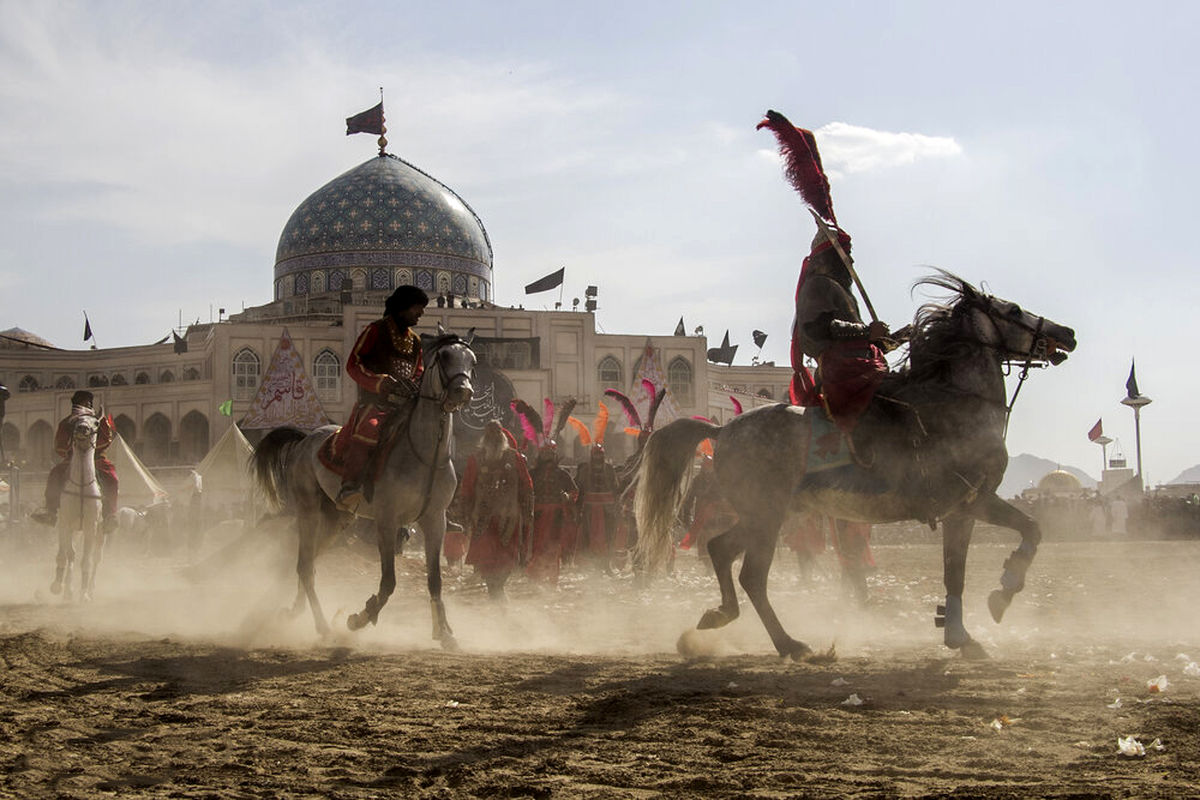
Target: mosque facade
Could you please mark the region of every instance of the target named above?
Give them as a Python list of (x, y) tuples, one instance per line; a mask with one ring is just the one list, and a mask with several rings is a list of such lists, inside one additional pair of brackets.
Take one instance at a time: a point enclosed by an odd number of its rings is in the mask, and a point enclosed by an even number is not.
[[(345, 362), (360, 331), (382, 315), (383, 300), (399, 285), (413, 283), (435, 297), (417, 331), (430, 334), (439, 326), (462, 333), (474, 328), (474, 348), (479, 358), (476, 398), (455, 422), (458, 446), (464, 453), (488, 419), (499, 418), (515, 428), (508, 402), (519, 397), (540, 408), (543, 399), (579, 401), (574, 415), (591, 426), (606, 388), (620, 389), (644, 410), (647, 404), (642, 378), (668, 388), (665, 417), (702, 415), (720, 422), (732, 417), (735, 400), (745, 408), (785, 397), (791, 370), (767, 365), (734, 367), (709, 363), (705, 336), (599, 333), (593, 311), (538, 311), (504, 306), (494, 296), (492, 245), (482, 221), (458, 194), (429, 174), (395, 156), (381, 154), (320, 187), (297, 207), (280, 234), (273, 277), (273, 300), (214, 322), (189, 326), (176, 343), (91, 350), (61, 350), (32, 333), (14, 327), (0, 333), (0, 382), (11, 391), (0, 434), (5, 459), (23, 474), (22, 505), (35, 505), (45, 473), (55, 460), (52, 444), (57, 421), (68, 413), (73, 391), (87, 387), (115, 421), (118, 432), (156, 476), (185, 475), (234, 423), (254, 442), (265, 433), (252, 419), (279, 348), (287, 348), (308, 383), (293, 378), (287, 391), (303, 394), (310, 409), (314, 398), (324, 417), (338, 424), (347, 418), (356, 398), (356, 386), (345, 376)], [(615, 460), (632, 452), (633, 437), (623, 434), (627, 423), (612, 401), (605, 445)], [(583, 457), (582, 445), (566, 445), (566, 459)]]

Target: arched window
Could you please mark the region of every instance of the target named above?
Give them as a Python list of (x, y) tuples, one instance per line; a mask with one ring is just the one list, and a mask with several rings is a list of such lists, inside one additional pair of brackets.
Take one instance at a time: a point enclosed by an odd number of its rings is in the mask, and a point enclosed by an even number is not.
[(194, 367), (187, 367), (183, 373), (183, 380), (190, 381), (200, 380), (201, 376), (199, 370)]
[(88, 387), (104, 387), (110, 385), (107, 376), (101, 375), (91, 375), (88, 379)]
[(111, 382), (111, 386), (123, 386), (127, 385), (127, 380), (124, 375), (120, 373), (117, 373), (112, 375)]
[(150, 384), (150, 378), (147, 372), (141, 371), (136, 374), (135, 379), (135, 384), (139, 385)]
[(317, 395), (320, 400), (336, 402), (341, 400), (341, 375), (342, 371), (340, 360), (332, 351), (324, 349), (315, 357), (313, 364), (313, 375)]
[(444, 294), (452, 291), (451, 274), (445, 271), (439, 271), (436, 276), (436, 284), (438, 293)]
[(169, 460), (170, 450), (171, 424), (168, 418), (161, 413), (156, 412), (146, 420), (143, 427), (144, 435), (144, 445), (141, 459), (148, 465), (153, 466), (167, 464)]
[(253, 398), (259, 384), (260, 364), (260, 359), (249, 347), (239, 350), (232, 360), (233, 399), (240, 400), (248, 400)]
[(319, 270), (311, 272), (311, 294), (320, 294), (326, 292), (326, 277), (324, 272)]
[(134, 423), (131, 418), (124, 414), (118, 414), (114, 421), (117, 432), (130, 448), (134, 446), (135, 440), (136, 428)]
[(621, 364), (613, 355), (607, 355), (599, 363), (597, 368), (598, 374), (598, 381), (601, 391), (609, 388), (622, 389), (624, 385)]
[(34, 469), (48, 469), (51, 465), (54, 458), (53, 445), (53, 429), (45, 420), (39, 420), (30, 427), (27, 435), (28, 459), (29, 466)]
[(680, 403), (689, 406), (693, 404), (693, 370), (689, 361), (681, 356), (677, 356), (669, 363), (667, 373), (667, 382), (670, 389)]
[(59, 377), (55, 384), (55, 388), (60, 390), (73, 389), (77, 387), (75, 381), (71, 376), (65, 375)]
[(174, 373), (170, 370), (163, 370), (159, 378), (159, 383), (170, 383), (175, 382), (175, 378)]
[(205, 455), (209, 448), (209, 421), (203, 414), (195, 410), (191, 410), (181, 419), (179, 435), (180, 445), (179, 450), (181, 459), (184, 463), (191, 464), (198, 463)]
[(18, 385), (18, 392), (32, 392), (37, 391), (40, 387), (37, 379), (31, 375), (25, 375), (20, 381)]

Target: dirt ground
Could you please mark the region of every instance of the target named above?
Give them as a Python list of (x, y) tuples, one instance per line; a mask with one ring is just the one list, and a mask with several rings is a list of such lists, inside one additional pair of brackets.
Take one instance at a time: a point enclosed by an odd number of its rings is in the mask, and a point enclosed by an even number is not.
[[(198, 567), (182, 556), (142, 555), (133, 543), (111, 542), (91, 605), (67, 605), (48, 593), (54, 553), (40, 530), (0, 535), (0, 795), (19, 797), (472, 797), (599, 798), (650, 797), (1180, 797), (1200, 794), (1200, 622), (1200, 542), (1051, 542), (1044, 544), (1026, 588), (1000, 626), (987, 617), (985, 600), (1014, 541), (1007, 535), (979, 532), (968, 567), (967, 624), (992, 657), (968, 662), (943, 647), (931, 616), (942, 595), (940, 545), (929, 535), (906, 542), (880, 537), (868, 609), (844, 606), (831, 554), (820, 560), (816, 580), (802, 581), (790, 553), (780, 552), (772, 578), (773, 599), (788, 631), (820, 650), (836, 646), (834, 663), (794, 663), (777, 658), (751, 607), (725, 631), (688, 635), (698, 659), (677, 655), (676, 642), (717, 599), (715, 583), (692, 553), (680, 556), (677, 574), (637, 593), (630, 577), (568, 575), (557, 592), (514, 580), (506, 608), (493, 607), (470, 577), (449, 578), (446, 602), (462, 651), (446, 653), (433, 644), (421, 562), (408, 553), (400, 561), (400, 586), (377, 626), (351, 635), (343, 622), (373, 591), (378, 569), (371, 548), (345, 545), (322, 556), (317, 584), (338, 633), (318, 640), (308, 614), (289, 620), (277, 611), (292, 599), (287, 534), (257, 531), (236, 548), (220, 550), (237, 531), (211, 534)], [(1136, 737), (1145, 755), (1121, 755), (1119, 737)]]

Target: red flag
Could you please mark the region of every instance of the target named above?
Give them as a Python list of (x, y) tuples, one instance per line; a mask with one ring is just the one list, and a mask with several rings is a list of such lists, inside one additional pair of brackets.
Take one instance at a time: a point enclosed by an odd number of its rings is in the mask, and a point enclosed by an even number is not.
[(1088, 437), (1090, 441), (1094, 442), (1100, 438), (1103, 434), (1102, 427), (1102, 419), (1098, 419), (1098, 420), (1088, 433)]

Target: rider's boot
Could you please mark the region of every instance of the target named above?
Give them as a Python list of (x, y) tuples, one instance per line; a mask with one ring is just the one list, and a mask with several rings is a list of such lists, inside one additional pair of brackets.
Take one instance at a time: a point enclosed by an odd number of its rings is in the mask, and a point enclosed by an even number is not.
[(358, 480), (348, 479), (343, 483), (335, 501), (339, 508), (349, 510), (353, 510), (364, 498), (364, 492), (362, 484)]

